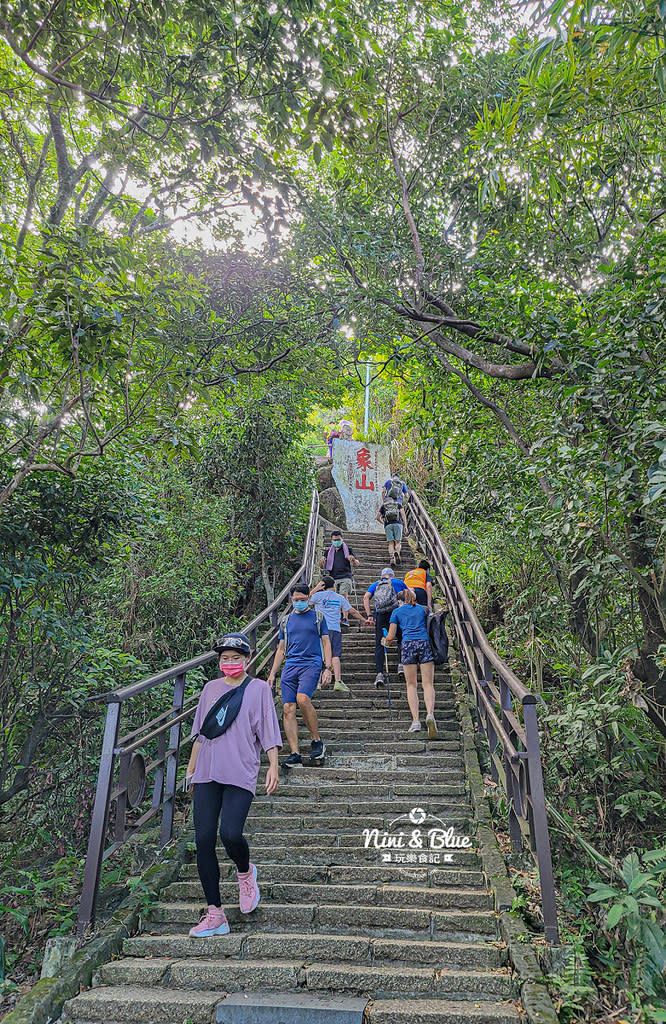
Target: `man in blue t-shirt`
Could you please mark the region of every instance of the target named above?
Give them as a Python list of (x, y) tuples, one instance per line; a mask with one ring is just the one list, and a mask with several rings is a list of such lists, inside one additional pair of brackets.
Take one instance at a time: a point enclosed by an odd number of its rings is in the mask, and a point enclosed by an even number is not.
[(343, 613), (348, 613), (359, 620), (361, 624), (367, 624), (367, 620), (351, 605), (346, 596), (335, 592), (336, 582), (332, 576), (325, 576), (310, 593), (310, 604), (323, 612), (328, 628), (331, 646), (334, 681), (334, 690), (350, 693), (349, 688), (341, 679), (342, 633), (341, 628), (341, 617)]
[[(403, 580), (395, 578), (394, 570), (387, 566), (382, 571), (380, 579), (369, 586), (363, 598), (364, 606), (370, 624), (375, 623), (375, 648), (374, 655), (376, 671), (375, 687), (385, 686), (384, 668), (385, 656), (382, 642), (384, 629), (388, 629), (392, 611), (398, 606), (397, 595), (406, 588)], [(370, 610), (370, 598), (375, 600), (374, 617)]]
[(393, 473), (390, 479), (389, 479), (384, 483), (382, 493), (382, 500), (385, 500), (392, 489), (398, 491), (398, 503), (402, 506), (404, 498), (408, 498), (409, 494), (407, 486), (399, 477), (398, 473)]
[(283, 704), (283, 718), (285, 735), (292, 753), (281, 763), (282, 768), (289, 769), (302, 764), (299, 748), (298, 723), (295, 709), (300, 708), (303, 720), (312, 738), (310, 754), (310, 761), (323, 761), (326, 748), (319, 734), (317, 713), (311, 700), (321, 675), (323, 685), (329, 685), (331, 677), (331, 647), (328, 628), (325, 619), (309, 606), (309, 587), (303, 583), (291, 587), (292, 610), (279, 630), (279, 643), (267, 681), (273, 689), (276, 675), (286, 655), (286, 660), (281, 676), (281, 692)]

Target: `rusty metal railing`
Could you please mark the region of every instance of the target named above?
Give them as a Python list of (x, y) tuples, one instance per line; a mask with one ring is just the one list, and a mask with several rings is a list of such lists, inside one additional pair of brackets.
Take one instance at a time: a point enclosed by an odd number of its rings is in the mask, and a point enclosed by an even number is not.
[(525, 842), (535, 857), (539, 872), (545, 939), (554, 945), (559, 942), (553, 871), (546, 810), (537, 717), (537, 698), (516, 676), (500, 657), (489, 642), (436, 527), (417, 495), (412, 490), (406, 507), (409, 525), (422, 551), (431, 563), (446, 594), (467, 676), (468, 687), (475, 700), (478, 726), (489, 747), (491, 772), (495, 782), (502, 786), (507, 798), (509, 832), (513, 851), (518, 851)]
[[(185, 701), (187, 674), (196, 671), (217, 658), (216, 651), (208, 651), (195, 658), (103, 695), (107, 709), (76, 934), (83, 936), (94, 923), (102, 864), (133, 835), (161, 812), (160, 845), (166, 844), (172, 836), (178, 773), (182, 723), (194, 715), (198, 697)], [(302, 563), (289, 582), (271, 603), (242, 629), (250, 638), (254, 653), (251, 669), (258, 675), (271, 658), (276, 647), (280, 612), (287, 606), (290, 586), (301, 580), (311, 584), (317, 543), (319, 502), (318, 491), (313, 489)], [(121, 735), (122, 722), (143, 711), (136, 699), (169, 684), (169, 694), (154, 694), (157, 703), (167, 707), (140, 725)], [(149, 805), (146, 795), (147, 778), (154, 773)]]

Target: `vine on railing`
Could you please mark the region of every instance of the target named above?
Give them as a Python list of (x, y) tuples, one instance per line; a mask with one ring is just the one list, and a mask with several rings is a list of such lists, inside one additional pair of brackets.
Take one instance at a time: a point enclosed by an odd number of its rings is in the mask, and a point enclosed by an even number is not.
[[(79, 936), (85, 934), (93, 924), (103, 862), (149, 821), (161, 812), (160, 843), (165, 845), (172, 836), (180, 750), (182, 723), (194, 715), (198, 696), (185, 700), (187, 674), (202, 668), (218, 657), (212, 649), (197, 657), (105, 695), (107, 710), (84, 876), (77, 930)], [(242, 629), (251, 639), (254, 655), (250, 668), (257, 676), (271, 658), (276, 647), (280, 612), (287, 607), (290, 587), (301, 580), (311, 583), (316, 552), (319, 503), (318, 491), (313, 489), (302, 564), (278, 596)], [(171, 683), (169, 694), (163, 698), (170, 705), (148, 721), (120, 736), (123, 719), (131, 721), (132, 714), (140, 711), (135, 699)], [(152, 773), (153, 779), (149, 805), (145, 809), (147, 782)], [(111, 832), (110, 827), (112, 804), (115, 812)]]
[(422, 551), (431, 563), (445, 592), (466, 671), (469, 689), (475, 700), (478, 726), (489, 746), (491, 770), (495, 782), (503, 788), (507, 798), (509, 832), (513, 850), (520, 850), (524, 840), (535, 857), (539, 871), (545, 938), (553, 944), (559, 943), (554, 884), (541, 761), (537, 717), (537, 698), (515, 675), (490, 644), (436, 527), (417, 495), (412, 490), (407, 506), (408, 522)]

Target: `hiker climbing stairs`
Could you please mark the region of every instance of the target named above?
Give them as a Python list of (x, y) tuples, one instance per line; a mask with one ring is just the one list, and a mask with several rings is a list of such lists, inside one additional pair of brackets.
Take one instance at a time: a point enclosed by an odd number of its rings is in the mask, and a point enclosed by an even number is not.
[[(392, 711), (387, 707), (387, 690), (374, 687), (374, 631), (353, 626), (343, 635), (343, 676), (351, 694), (319, 689), (314, 697), (327, 753), (323, 767), (299, 767), (282, 776), (275, 796), (263, 795), (264, 765), (246, 829), (261, 891), (261, 902), (254, 914), (240, 915), (235, 870), (220, 848), (223, 899), (232, 933), (200, 939), (187, 936), (204, 903), (194, 861), (187, 863), (145, 922), (142, 933), (125, 940), (123, 956), (101, 967), (93, 987), (66, 1003), (61, 1021), (76, 1024), (116, 1021), (137, 1024), (219, 1024), (273, 1022), (364, 1021), (368, 1024), (517, 1024), (523, 1018), (475, 840), (476, 826), (465, 775), (457, 705), (450, 674), (438, 669), (435, 682), (438, 740), (428, 740), (425, 732), (407, 734), (410, 718), (395, 646), (390, 655)], [(356, 572), (357, 604), (386, 563), (386, 543), (378, 534), (346, 534), (361, 564)], [(415, 829), (422, 837), (433, 818), (458, 837), (471, 839), (468, 848), (433, 850), (408, 845)], [(383, 837), (403, 832), (405, 845), (377, 846)], [(415, 563), (407, 544), (398, 576)], [(302, 728), (302, 750), (310, 737)]]

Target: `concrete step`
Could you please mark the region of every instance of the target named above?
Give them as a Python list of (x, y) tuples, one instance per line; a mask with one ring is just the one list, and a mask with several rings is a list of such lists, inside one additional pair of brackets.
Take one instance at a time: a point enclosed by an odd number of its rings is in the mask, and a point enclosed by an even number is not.
[(75, 998), (68, 1001), (62, 1009), (61, 1024), (92, 1024), (98, 1022), (125, 1024), (183, 1024), (186, 1020), (190, 1024), (212, 1024), (216, 1007), (220, 999), (220, 991), (203, 991), (167, 989), (161, 987), (151, 988), (141, 984), (134, 986), (97, 987), (81, 993)]
[[(393, 769), (380, 764), (373, 768), (333, 768), (325, 767), (313, 769), (304, 766), (285, 775), (281, 783), (286, 786), (319, 787), (323, 785), (334, 785), (338, 783), (350, 784), (354, 783), (361, 789), (368, 787), (377, 786), (379, 782), (388, 786), (399, 785), (420, 786), (422, 792), (427, 791), (434, 785), (451, 785), (464, 784), (465, 776), (462, 768), (433, 768), (416, 772), (407, 768)], [(264, 769), (261, 776), (265, 776)]]
[[(317, 688), (315, 702), (317, 706), (333, 717), (339, 717), (358, 716), (371, 713), (380, 720), (389, 719), (389, 712), (387, 706), (387, 694), (385, 688), (376, 688), (372, 685), (364, 695), (354, 691), (352, 698), (330, 687), (323, 690)], [(455, 703), (451, 700), (442, 698), (436, 705), (447, 714), (452, 716), (455, 711)], [(392, 698), (406, 700), (404, 691), (394, 694), (392, 689)], [(350, 677), (350, 685), (356, 686), (354, 679)]]
[[(393, 796), (416, 796), (421, 801), (425, 790), (431, 799), (440, 797), (447, 798), (455, 803), (455, 798), (466, 796), (466, 787), (461, 783), (430, 783), (426, 786), (415, 782), (393, 781), (387, 779), (381, 795), (376, 794), (377, 778), (354, 782), (339, 781), (319, 784), (317, 778), (300, 783), (288, 775), (286, 781), (278, 790), (273, 799), (302, 799), (307, 795), (308, 800), (317, 801), (341, 800), (346, 797), (359, 797), (364, 801), (385, 801)], [(257, 796), (254, 805), (266, 802), (266, 797)]]
[(382, 964), (391, 963), (432, 965), (439, 969), (491, 970), (502, 967), (505, 961), (505, 953), (501, 944), (455, 943), (427, 939), (415, 940), (377, 938), (354, 934), (340, 935), (320, 935), (309, 933), (254, 933), (213, 936), (203, 940), (180, 934), (155, 936), (141, 935), (125, 940), (124, 953), (131, 957), (167, 957), (172, 959), (195, 958), (226, 958), (257, 959), (265, 957), (284, 959), (303, 957), (313, 962), (353, 962), (361, 964)]
[[(347, 836), (343, 837), (347, 844), (332, 844), (318, 846), (301, 844), (298, 836), (279, 846), (274, 845), (280, 837), (272, 833), (255, 833), (251, 838), (251, 855), (259, 866), (266, 862), (302, 866), (307, 865), (328, 866), (332, 869), (339, 868), (357, 867), (360, 872), (364, 866), (371, 867), (375, 865), (387, 866), (417, 872), (425, 870), (430, 864), (381, 862), (382, 852), (372, 848), (365, 848), (358, 836)], [(450, 871), (458, 869), (476, 871), (480, 868), (480, 859), (475, 849), (453, 851), (451, 862), (446, 862), (443, 855), (431, 865), (434, 870)]]
[[(414, 933), (454, 941), (468, 937), (482, 939), (490, 937), (497, 939), (497, 924), (494, 914), (486, 910), (460, 910), (452, 909), (430, 910), (426, 908), (355, 905), (350, 903), (335, 905), (261, 903), (251, 915), (242, 915), (234, 902), (225, 908), (229, 922), (234, 931), (310, 931), (320, 933), (347, 933), (350, 929), (361, 934), (370, 934), (379, 930), (384, 937), (414, 937)], [(150, 910), (149, 932), (170, 932), (189, 929), (197, 919), (200, 904), (189, 902), (160, 902)]]
[[(375, 883), (380, 884), (405, 882), (409, 884), (440, 886), (451, 888), (459, 886), (485, 890), (484, 875), (479, 871), (453, 866), (435, 876), (435, 870), (415, 865), (389, 864), (378, 863), (369, 865), (362, 865), (352, 862), (346, 865), (332, 865), (311, 863), (295, 864), (262, 860), (257, 864), (260, 883), (273, 882), (347, 884), (354, 885)], [(195, 881), (198, 887), (198, 875), (196, 863), (183, 865), (179, 881)], [(236, 881), (236, 867), (226, 861), (221, 865), (220, 872), (222, 880)], [(195, 895), (199, 898), (201, 890), (197, 889)]]
[(479, 1000), (466, 1002), (447, 998), (446, 1000), (438, 999), (418, 999), (374, 1000), (366, 1012), (365, 1020), (370, 1024), (519, 1024), (523, 1019), (514, 1003)]
[[(328, 817), (334, 814), (336, 818), (348, 816), (355, 822), (364, 820), (364, 816), (383, 817), (389, 816), (391, 820), (406, 812), (397, 798), (384, 799), (385, 794), (357, 793), (356, 800), (353, 793), (338, 799), (333, 795), (321, 797), (314, 792), (307, 793), (298, 788), (285, 787), (272, 796), (258, 796), (252, 806), (247, 821), (253, 821), (256, 815), (279, 814), (316, 814)], [(469, 804), (464, 794), (457, 796), (439, 796), (428, 793), (428, 799), (420, 799), (417, 805), (429, 813), (440, 817), (465, 815), (469, 813)], [(414, 796), (413, 791), (397, 796)]]
[[(362, 829), (344, 829), (332, 831), (330, 827), (326, 828), (299, 830), (289, 830), (288, 841), (282, 840), (283, 849), (299, 850), (315, 852), (328, 850), (343, 850), (355, 856), (359, 850), (365, 849), (365, 839)], [(280, 830), (275, 828), (275, 819), (270, 818), (272, 829), (264, 830), (258, 828), (247, 833), (252, 837), (252, 849), (273, 846), (282, 838)], [(469, 857), (474, 847), (453, 851), (457, 857)], [(378, 859), (381, 851), (373, 848), (367, 850)], [(474, 830), (469, 833), (473, 841)], [(470, 826), (475, 827), (475, 822), (469, 822)]]
[(305, 989), (309, 992), (329, 992), (368, 995), (373, 992), (377, 998), (393, 995), (449, 994), (456, 998), (498, 997), (507, 998), (512, 995), (512, 983), (509, 974), (502, 968), (491, 971), (474, 971), (428, 967), (342, 964), (321, 962), (312, 963), (313, 957), (305, 953), (305, 957), (290, 956), (287, 960), (219, 959), (196, 958), (179, 960), (160, 958), (124, 958), (104, 965), (99, 972), (104, 985), (162, 987), (167, 989), (212, 991), (216, 989), (225, 992), (237, 990), (269, 991)]
[[(427, 772), (433, 770), (454, 769), (459, 770), (463, 767), (462, 751), (437, 751), (434, 758), (430, 756), (430, 752), (424, 757), (423, 752), (403, 750), (398, 751), (384, 750), (369, 752), (365, 746), (362, 751), (343, 753), (327, 753), (324, 766), (332, 769), (343, 768), (351, 768), (361, 770), (381, 770), (382, 765), (393, 769), (402, 768), (413, 771)], [(291, 771), (292, 778), (297, 772), (320, 770), (303, 766)]]
[[(325, 814), (309, 813), (305, 815), (294, 812), (283, 811), (272, 814), (261, 815), (251, 812), (245, 831), (248, 837), (252, 837), (255, 832), (272, 832), (274, 841), (281, 832), (292, 842), (294, 835), (306, 831), (315, 831), (332, 845), (336, 834), (331, 834), (324, 830), (331, 817)], [(355, 836), (356, 841), (354, 845), (362, 843), (364, 829), (390, 830), (396, 815), (382, 817), (365, 813), (358, 821), (358, 829), (352, 832), (351, 827), (355, 819), (345, 820), (340, 824), (347, 830), (340, 836)], [(474, 836), (474, 824), (469, 813), (467, 817), (459, 815), (447, 815), (446, 822), (447, 827), (453, 827), (455, 832), (460, 835)]]
[[(479, 910), (492, 908), (491, 895), (485, 890), (433, 887), (403, 884), (399, 882), (355, 884), (314, 883), (270, 880), (260, 873), (259, 881), (262, 901), (293, 904), (312, 903), (320, 907), (331, 904), (336, 905), (347, 902), (352, 902), (359, 906), (418, 907), (445, 909)], [(163, 895), (164, 902), (189, 900), (201, 905), (203, 898), (200, 882), (187, 880), (173, 883), (167, 887)], [(238, 901), (238, 883), (234, 880), (220, 882), (220, 893), (224, 905), (231, 905)]]
[[(376, 721), (371, 717), (362, 716), (356, 720), (349, 718), (331, 718), (322, 712), (318, 715), (319, 727), (326, 740), (343, 739), (362, 744), (368, 739), (375, 741), (389, 742), (403, 739), (411, 722), (411, 718), (404, 714), (395, 717), (393, 721)], [(440, 740), (454, 742), (459, 741), (461, 733), (458, 723), (439, 715), (435, 712)], [(304, 738), (308, 736), (307, 730), (300, 721), (299, 735)], [(422, 715), (422, 727), (426, 716)]]
[[(184, 1020), (191, 1024), (211, 1024), (221, 996), (220, 991), (182, 990), (130, 986), (93, 988), (65, 1004), (61, 1021), (65, 1024), (91, 1024), (115, 1022), (119, 1024), (181, 1024)], [(434, 998), (377, 1000), (370, 1001), (366, 1014), (367, 1024), (520, 1024), (521, 1018), (514, 1002), (479, 1000), (462, 1000)]]

